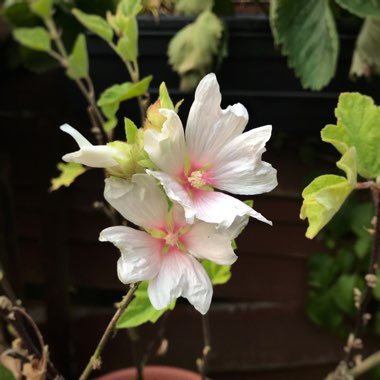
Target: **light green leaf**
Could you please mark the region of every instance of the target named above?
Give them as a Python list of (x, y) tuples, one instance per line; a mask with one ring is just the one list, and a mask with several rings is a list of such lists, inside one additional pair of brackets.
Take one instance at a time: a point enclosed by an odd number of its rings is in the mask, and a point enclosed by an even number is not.
[(2, 364), (0, 364), (0, 379), (3, 380), (16, 380), (16, 379), (11, 371), (6, 367)]
[(225, 265), (220, 265), (215, 263), (208, 260), (202, 260), (202, 265), (206, 271), (213, 285), (219, 285), (227, 283), (231, 277), (231, 266)]
[(71, 162), (69, 163), (58, 163), (57, 168), (62, 172), (59, 176), (51, 180), (51, 186), (48, 191), (54, 191), (58, 189), (63, 186), (68, 187), (73, 183), (75, 179), (87, 170), (80, 164)]
[(350, 75), (353, 77), (369, 77), (375, 74), (380, 75), (380, 19), (371, 17), (365, 19), (363, 24), (356, 43), (350, 70)]
[(338, 105), (335, 112), (338, 121), (336, 125), (327, 125), (322, 131), (322, 140), (331, 143), (340, 153), (344, 153), (349, 147), (355, 147), (357, 159), (357, 170), (360, 175), (365, 178), (370, 179), (377, 178), (380, 174), (380, 156), (379, 152), (380, 140), (380, 108), (375, 105), (372, 98), (356, 93), (342, 93), (339, 98)]
[(130, 144), (134, 144), (136, 141), (137, 134), (138, 132), (138, 128), (133, 121), (127, 118), (124, 118), (125, 126), (126, 138), (127, 136), (127, 142)]
[(105, 20), (101, 17), (97, 15), (87, 14), (78, 9), (73, 9), (72, 12), (79, 22), (85, 26), (88, 29), (100, 37), (108, 42), (111, 42), (113, 37), (113, 33), (112, 29)]
[(335, 175), (324, 175), (316, 178), (305, 188), (302, 194), (304, 199), (299, 218), (304, 219), (308, 218), (309, 226), (305, 235), (311, 239), (315, 237), (318, 232), (328, 223), (340, 208), (348, 196), (354, 188), (356, 184), (356, 168), (355, 149), (351, 147), (343, 156), (337, 164), (338, 167), (346, 172), (347, 178)]
[(125, 101), (132, 98), (142, 95), (147, 92), (150, 83), (152, 79), (152, 76), (149, 76), (136, 83), (128, 82), (121, 84), (117, 84), (112, 86), (107, 89), (101, 94), (97, 104), (101, 107), (103, 113), (109, 119), (105, 125), (105, 130), (108, 131), (112, 130), (117, 124), (116, 114), (119, 108), (121, 102)]
[(224, 27), (221, 21), (215, 14), (210, 11), (204, 11), (198, 16), (196, 20), (179, 31), (172, 39), (169, 44), (168, 50), (169, 62), (175, 71), (180, 75), (181, 79), (180, 87), (182, 91), (190, 91), (195, 88), (201, 78), (211, 70), (214, 60), (218, 53), (221, 46), (221, 41)]
[(182, 14), (188, 16), (196, 16), (206, 10), (212, 10), (214, 4), (214, 0), (175, 0), (175, 11), (180, 14)]
[(53, 4), (53, 0), (32, 0), (30, 7), (33, 13), (39, 16), (39, 17), (48, 19), (52, 16)]
[(343, 8), (356, 15), (360, 17), (368, 17), (366, 16), (380, 17), (380, 0), (336, 0), (337, 3)]
[(315, 90), (319, 90), (328, 84), (335, 74), (339, 47), (339, 42), (334, 19), (328, 0), (320, 0), (316, 1), (304, 0), (272, 0), (270, 13), (272, 30), (276, 43), (281, 46), (282, 53), (288, 57), (288, 63), (290, 67), (294, 68), (296, 76), (300, 78), (303, 87)]
[(134, 17), (142, 10), (142, 7), (141, 0), (121, 0), (119, 3), (118, 7), (118, 11), (121, 11), (125, 16), (129, 16)]
[(165, 82), (162, 82), (159, 88), (159, 94), (160, 106), (163, 108), (173, 110), (175, 109), (174, 105), (171, 99), (166, 86)]
[(81, 33), (77, 38), (72, 51), (71, 55), (69, 56), (68, 63), (67, 74), (70, 78), (74, 79), (78, 79), (88, 77), (89, 66), (87, 48), (85, 36)]
[(137, 23), (136, 18), (129, 17), (123, 21), (123, 28), (122, 33), (123, 33), (122, 37), (118, 41), (116, 47), (116, 51), (121, 58), (125, 61), (136, 61), (138, 54), (138, 27)]
[(13, 30), (13, 35), (16, 41), (17, 41), (22, 45), (28, 48), (35, 50), (47, 52), (51, 50), (51, 42), (50, 37), (48, 33), (44, 28), (40, 27), (35, 27), (31, 28), (17, 28)]
[(119, 329), (136, 327), (148, 322), (155, 323), (166, 311), (174, 309), (176, 301), (174, 300), (168, 307), (161, 310), (156, 310), (151, 304), (147, 293), (148, 283), (149, 282), (145, 281), (140, 284), (135, 294), (134, 298), (128, 307), (124, 312), (118, 321), (116, 327)]

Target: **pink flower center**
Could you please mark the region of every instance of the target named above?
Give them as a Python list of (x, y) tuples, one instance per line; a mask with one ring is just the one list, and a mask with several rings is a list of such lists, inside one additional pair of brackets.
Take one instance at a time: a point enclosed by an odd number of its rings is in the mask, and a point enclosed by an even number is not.
[(189, 177), (187, 179), (188, 183), (193, 187), (197, 189), (199, 189), (207, 185), (206, 173), (203, 172), (199, 170), (195, 171), (193, 171)]
[(178, 233), (173, 233), (175, 232), (168, 231), (168, 232), (164, 239), (165, 239), (165, 241), (166, 245), (173, 246), (178, 246), (178, 237), (179, 239)]

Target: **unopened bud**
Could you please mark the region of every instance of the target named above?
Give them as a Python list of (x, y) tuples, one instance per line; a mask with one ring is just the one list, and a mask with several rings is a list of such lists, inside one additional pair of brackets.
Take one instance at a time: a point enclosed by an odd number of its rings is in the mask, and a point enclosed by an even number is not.
[(365, 280), (366, 282), (368, 287), (373, 288), (375, 288), (377, 284), (377, 276), (374, 274), (368, 274), (365, 276)]
[(161, 341), (160, 345), (157, 350), (156, 353), (157, 356), (162, 356), (166, 354), (168, 349), (169, 343), (169, 341), (165, 338)]

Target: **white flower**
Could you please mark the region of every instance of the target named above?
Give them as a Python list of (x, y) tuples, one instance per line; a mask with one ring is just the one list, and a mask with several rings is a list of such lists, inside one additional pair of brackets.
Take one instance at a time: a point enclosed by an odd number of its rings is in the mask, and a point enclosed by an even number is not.
[(118, 278), (124, 283), (128, 283), (149, 280), (148, 293), (152, 305), (158, 310), (167, 307), (175, 298), (184, 297), (200, 312), (204, 314), (208, 311), (212, 296), (212, 285), (206, 272), (197, 259), (207, 259), (222, 265), (231, 265), (237, 258), (231, 246), (231, 239), (235, 238), (242, 228), (247, 222), (247, 218), (241, 220), (239, 225), (234, 224), (230, 229), (217, 229), (215, 225), (197, 221), (189, 226), (185, 220), (182, 207), (174, 204), (170, 209), (164, 193), (157, 185), (154, 178), (145, 174), (135, 174), (130, 181), (115, 177), (106, 178), (105, 199), (127, 219), (136, 225), (142, 227), (144, 231), (136, 230), (132, 228), (123, 226), (110, 227), (102, 231), (99, 240), (111, 242), (121, 250), (121, 256), (118, 261)]
[(265, 126), (242, 133), (248, 121), (248, 113), (243, 105), (237, 104), (228, 107), (224, 110), (220, 109), (221, 96), (215, 74), (210, 74), (203, 78), (197, 88), (186, 126), (186, 141), (180, 119), (174, 111), (163, 109), (159, 110), (167, 119), (161, 131), (150, 129), (145, 132), (144, 148), (160, 171), (146, 171), (160, 181), (170, 199), (184, 206), (186, 220), (191, 223), (197, 218), (206, 222), (218, 224), (225, 227), (230, 226), (236, 219), (249, 215), (261, 221), (271, 224), (267, 219), (244, 203), (231, 196), (213, 190), (214, 188), (241, 195), (252, 195), (270, 191), (277, 185), (276, 170), (269, 164), (260, 159), (265, 149), (265, 143), (269, 140), (271, 133), (271, 126)]

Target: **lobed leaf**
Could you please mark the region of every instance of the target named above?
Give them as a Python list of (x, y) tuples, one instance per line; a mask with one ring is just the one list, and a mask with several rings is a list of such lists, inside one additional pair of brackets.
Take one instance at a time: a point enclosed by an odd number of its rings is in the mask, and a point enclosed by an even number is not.
[(342, 93), (339, 98), (338, 105), (335, 111), (337, 119), (337, 125), (328, 125), (321, 131), (322, 140), (331, 143), (339, 152), (343, 154), (351, 147), (355, 147), (358, 173), (364, 178), (371, 179), (378, 177), (380, 174), (380, 155), (378, 154), (380, 143), (380, 108), (375, 105), (372, 98), (356, 93)]
[(84, 34), (80, 34), (77, 38), (73, 48), (72, 52), (69, 57), (67, 70), (66, 72), (69, 77), (73, 79), (79, 79), (88, 77), (89, 68), (88, 55), (86, 41)]
[(57, 166), (61, 173), (59, 176), (51, 180), (51, 186), (48, 191), (53, 191), (58, 190), (61, 186), (69, 187), (73, 183), (75, 179), (87, 170), (80, 164), (71, 162), (69, 163), (59, 163)]
[(221, 42), (224, 26), (218, 17), (210, 11), (204, 11), (198, 16), (196, 20), (179, 31), (172, 39), (169, 44), (168, 50), (169, 62), (175, 71), (180, 75), (181, 79), (180, 87), (182, 91), (190, 91), (195, 88), (201, 78), (211, 70), (214, 60), (218, 53)]
[(155, 323), (166, 311), (174, 309), (176, 303), (175, 299), (168, 307), (161, 310), (156, 310), (151, 304), (149, 299), (147, 290), (148, 288), (148, 282), (144, 280), (139, 286), (135, 294), (135, 296), (128, 307), (124, 312), (118, 321), (116, 327), (119, 329), (136, 327), (148, 322)]
[(47, 52), (51, 50), (51, 42), (50, 37), (47, 31), (42, 27), (34, 27), (30, 28), (17, 28), (13, 30), (13, 35), (16, 41), (22, 45), (28, 48), (35, 50)]
[(271, 0), (271, 6), (270, 19), (273, 35), (276, 43), (281, 46), (282, 53), (288, 57), (288, 65), (295, 70), (296, 76), (300, 78), (303, 87), (314, 90), (319, 90), (328, 84), (335, 74), (339, 47), (339, 42), (334, 18), (329, 4), (329, 0), (320, 0), (316, 1), (304, 0)]
[(356, 185), (356, 157), (354, 148), (350, 148), (336, 165), (346, 173), (347, 178), (335, 175), (324, 175), (316, 178), (305, 188), (302, 194), (304, 199), (300, 213), (300, 218), (304, 219), (308, 218), (309, 226), (305, 235), (311, 239), (315, 237), (318, 232), (327, 224), (341, 207), (344, 202)]
[(89, 30), (108, 42), (112, 42), (113, 34), (112, 28), (108, 24), (103, 18), (97, 15), (87, 14), (78, 9), (73, 9), (72, 12), (79, 22), (85, 26)]

